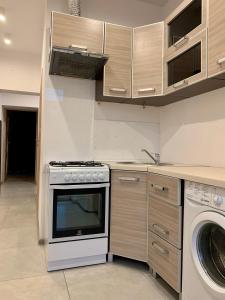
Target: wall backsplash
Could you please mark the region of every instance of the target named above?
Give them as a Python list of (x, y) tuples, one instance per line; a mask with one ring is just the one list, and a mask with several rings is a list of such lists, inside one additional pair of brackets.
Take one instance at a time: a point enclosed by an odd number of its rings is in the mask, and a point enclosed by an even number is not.
[(225, 88), (223, 88), (218, 90), (189, 99), (161, 108), (160, 119), (160, 145), (162, 160), (175, 163), (184, 163), (198, 165), (225, 167), (225, 112), (225, 103), (224, 99), (225, 95)]

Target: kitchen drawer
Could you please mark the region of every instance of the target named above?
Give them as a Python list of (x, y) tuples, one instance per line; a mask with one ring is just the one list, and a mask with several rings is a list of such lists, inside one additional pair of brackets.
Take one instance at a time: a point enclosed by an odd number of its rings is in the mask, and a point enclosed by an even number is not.
[(178, 248), (181, 248), (181, 230), (182, 210), (182, 206), (174, 206), (164, 201), (157, 200), (152, 194), (149, 199), (149, 212), (148, 225), (148, 229), (158, 235), (172, 244)]
[(157, 273), (173, 288), (178, 292), (182, 291), (181, 290), (181, 250), (179, 250), (153, 233), (149, 231), (149, 264), (152, 269)]
[(180, 179), (176, 178), (150, 173), (148, 179), (149, 183), (149, 197), (153, 196), (155, 198), (159, 200), (165, 201), (174, 205), (180, 205), (181, 203)]

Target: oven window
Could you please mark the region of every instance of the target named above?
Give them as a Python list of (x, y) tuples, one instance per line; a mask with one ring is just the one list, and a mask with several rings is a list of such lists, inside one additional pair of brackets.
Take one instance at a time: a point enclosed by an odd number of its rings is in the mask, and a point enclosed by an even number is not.
[(105, 198), (106, 188), (96, 188), (94, 189), (82, 189), (60, 190), (54, 190), (53, 209), (53, 238), (80, 236), (87, 235), (100, 234), (105, 232)]

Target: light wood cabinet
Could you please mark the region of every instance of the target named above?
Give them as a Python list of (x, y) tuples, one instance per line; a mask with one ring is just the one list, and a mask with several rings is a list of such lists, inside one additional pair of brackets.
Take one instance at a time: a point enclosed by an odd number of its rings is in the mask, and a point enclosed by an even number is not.
[(209, 0), (209, 14), (208, 37), (208, 76), (211, 77), (225, 72), (225, 0)]
[(181, 251), (159, 237), (155, 234), (149, 231), (149, 263), (154, 270), (169, 284), (178, 292), (182, 291), (181, 290)]
[(163, 78), (162, 74), (163, 64), (163, 39), (164, 23), (160, 22), (155, 24), (134, 28), (133, 35), (133, 98), (150, 97), (158, 95), (162, 95), (162, 86)]
[(147, 174), (143, 172), (138, 172), (122, 171), (112, 170), (111, 187), (111, 213), (110, 236), (110, 253), (113, 254), (147, 262)]
[(207, 78), (207, 32), (203, 30), (200, 34), (191, 39), (189, 43), (184, 47), (176, 52), (176, 53), (166, 57), (164, 65), (164, 91), (166, 94), (173, 93), (181, 89), (183, 89), (196, 83), (202, 81)]
[(86, 18), (74, 16), (69, 15), (61, 13), (53, 12), (52, 15), (51, 38), (51, 47), (69, 47), (73, 45), (79, 48), (83, 49), (87, 49), (88, 52), (99, 53), (103, 53), (104, 31), (104, 22)]
[(109, 56), (109, 60), (106, 65), (104, 71), (104, 77), (103, 81), (104, 87), (104, 96), (120, 97), (127, 98), (131, 98), (131, 83), (132, 61), (132, 28), (117, 25), (106, 23), (105, 26), (105, 42), (104, 53)]
[(187, 47), (191, 43), (191, 39), (202, 31), (206, 29), (207, 21), (207, 0), (184, 0), (165, 20), (165, 57), (172, 55), (176, 53), (181, 49)]
[(181, 196), (182, 186), (181, 179), (150, 173), (148, 177), (148, 185), (149, 195), (148, 200), (149, 204), (148, 213), (148, 230), (149, 234), (148, 245), (148, 258), (150, 267), (172, 286), (176, 291), (181, 292), (181, 271), (182, 239), (182, 213), (183, 215)]

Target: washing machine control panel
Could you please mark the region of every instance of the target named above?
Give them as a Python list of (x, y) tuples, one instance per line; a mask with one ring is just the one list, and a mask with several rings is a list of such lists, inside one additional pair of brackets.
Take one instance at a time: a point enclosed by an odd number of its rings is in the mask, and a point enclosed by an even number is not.
[(225, 211), (225, 189), (213, 187), (213, 186), (201, 184), (193, 182), (187, 181), (185, 184), (185, 199), (208, 206), (220, 210)]

